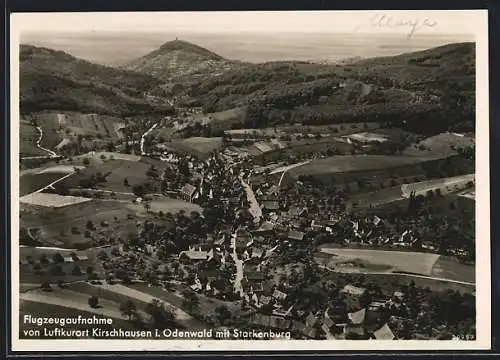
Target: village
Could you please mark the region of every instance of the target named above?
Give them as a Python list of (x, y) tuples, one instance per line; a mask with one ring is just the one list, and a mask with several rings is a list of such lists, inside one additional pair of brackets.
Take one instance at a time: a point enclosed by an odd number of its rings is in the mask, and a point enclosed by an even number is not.
[[(138, 225), (138, 232), (124, 243), (112, 245), (111, 255), (101, 254), (100, 259), (107, 275), (103, 280), (90, 269), (89, 280), (95, 283), (101, 281), (131, 283), (139, 281), (168, 290), (176, 283), (188, 286), (198, 297), (213, 298), (240, 304), (240, 315), (234, 313), (223, 323), (228, 326), (242, 323), (251, 328), (291, 331), (295, 339), (406, 339), (469, 338), (473, 336), (468, 327), (451, 332), (445, 321), (435, 327), (436, 321), (428, 318), (430, 304), (416, 299), (431, 296), (429, 290), (416, 289), (413, 279), (409, 288), (398, 288), (391, 293), (382, 292), (380, 286), (347, 277), (335, 282), (325, 280), (332, 269), (316, 260), (317, 247), (324, 243), (339, 242), (340, 247), (391, 248), (439, 252), (435, 244), (419, 241), (411, 225), (400, 231), (384, 224), (385, 220), (375, 214), (362, 217), (345, 211), (345, 194), (329, 197), (317, 194), (299, 180), (296, 186), (280, 187), (270, 170), (251, 165), (248, 159), (226, 152), (211, 154), (205, 159), (164, 152), (163, 161), (169, 165), (161, 175), (163, 193), (203, 207), (203, 213), (161, 213), (155, 217), (169, 222), (167, 227), (153, 218)], [(139, 197), (133, 201), (146, 205), (150, 199)], [(71, 262), (79, 260), (74, 256), (54, 261)], [(157, 171), (152, 165), (148, 173)]]

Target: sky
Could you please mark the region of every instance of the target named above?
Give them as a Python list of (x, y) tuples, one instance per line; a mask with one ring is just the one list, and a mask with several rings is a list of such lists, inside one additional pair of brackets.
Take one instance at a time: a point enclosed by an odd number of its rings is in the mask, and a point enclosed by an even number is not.
[[(126, 30), (138, 32), (156, 32), (160, 31), (173, 32), (213, 32), (217, 33), (234, 32), (278, 33), (283, 32), (330, 32), (337, 33), (348, 32), (377, 33), (404, 33), (408, 31), (408, 22), (415, 22), (419, 24), (417, 31), (422, 34), (467, 34), (474, 33), (477, 22), (487, 12), (466, 10), (424, 11), (316, 11), (258, 12), (153, 12), (117, 13), (28, 13), (11, 15), (21, 31), (48, 32), (122, 31)], [(390, 24), (384, 22), (368, 24), (375, 18), (384, 16), (393, 18)]]
[(421, 50), (454, 42), (474, 41), (474, 35), (478, 30), (478, 24), (485, 23), (486, 12), (482, 11), (315, 11), (303, 12), (188, 12), (86, 13), (36, 13), (14, 14), (11, 22), (20, 42), (65, 51), (77, 57), (101, 64), (114, 66), (121, 65), (155, 50), (164, 43), (177, 38), (195, 43), (230, 59), (257, 62), (284, 60), (329, 61), (352, 57), (366, 57), (395, 55), (404, 52)]

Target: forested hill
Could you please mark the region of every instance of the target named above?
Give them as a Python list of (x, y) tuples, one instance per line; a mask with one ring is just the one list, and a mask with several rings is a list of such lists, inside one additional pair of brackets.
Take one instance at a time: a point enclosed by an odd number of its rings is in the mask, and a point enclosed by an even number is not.
[(278, 62), (255, 65), (227, 72), (215, 78), (206, 78), (190, 85), (179, 86), (179, 93), (187, 97), (187, 102), (203, 106), (207, 112), (219, 111), (241, 106), (247, 106), (246, 120), (237, 127), (264, 127), (287, 123), (324, 124), (347, 122), (379, 122), (402, 126), (417, 132), (437, 132), (445, 130), (473, 131), (475, 123), (475, 43), (456, 43), (421, 51), (390, 57), (366, 59), (347, 64), (323, 65), (300, 62)]
[(150, 76), (91, 63), (74, 57), (64, 52), (28, 45), (20, 45), (20, 104), (22, 113), (29, 113), (44, 110), (62, 110), (98, 113), (114, 115), (124, 115), (162, 111), (167, 109), (150, 104), (144, 100), (144, 93), (161, 84), (160, 80)]
[(226, 59), (219, 55), (204, 48), (186, 41), (178, 40), (174, 40), (164, 44), (159, 48), (142, 57), (134, 60), (122, 68), (153, 76), (169, 82), (174, 79), (181, 79), (184, 81), (199, 77), (210, 77), (231, 69), (240, 63)]

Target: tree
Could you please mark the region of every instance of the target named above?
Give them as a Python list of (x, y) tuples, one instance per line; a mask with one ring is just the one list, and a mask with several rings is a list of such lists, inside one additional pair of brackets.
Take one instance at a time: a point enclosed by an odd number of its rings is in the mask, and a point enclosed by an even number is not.
[(129, 187), (129, 185), (130, 187), (129, 182), (127, 178), (125, 178), (123, 183), (125, 187)]
[(75, 265), (72, 271), (72, 275), (77, 276), (81, 276), (82, 274), (81, 268), (77, 265)]
[(92, 221), (90, 220), (88, 220), (86, 224), (86, 228), (89, 230), (95, 230), (95, 227)]
[(52, 289), (50, 283), (48, 281), (44, 281), (41, 285), (41, 289), (44, 291), (52, 291)]
[(88, 299), (88, 303), (91, 308), (97, 308), (99, 304), (99, 298), (96, 296), (92, 296)]
[(232, 314), (230, 310), (225, 305), (221, 305), (215, 309), (216, 318), (218, 322), (222, 325), (223, 325), (228, 322), (226, 321), (231, 318)]
[(143, 185), (134, 185), (132, 188), (133, 193), (138, 197), (143, 197), (145, 193), (145, 190)]
[(102, 261), (108, 260), (108, 254), (103, 250), (101, 250), (98, 254), (98, 258)]
[(166, 309), (164, 304), (157, 299), (153, 299), (147, 306), (146, 311), (150, 316), (150, 319), (153, 327), (161, 329), (167, 328), (173, 325), (175, 317), (173, 313), (167, 309)]
[(188, 309), (188, 312), (192, 312), (196, 310), (197, 310), (200, 301), (199, 300), (198, 296), (193, 292), (189, 290), (186, 290), (182, 293), (184, 298), (183, 301), (182, 306)]
[(83, 163), (86, 167), (87, 166), (90, 164), (90, 160), (88, 158), (84, 158)]
[(122, 315), (127, 316), (129, 320), (130, 320), (137, 315), (137, 310), (136, 306), (134, 302), (130, 300), (128, 300), (126, 301), (120, 305), (120, 310), (122, 314)]
[(56, 253), (53, 255), (53, 259), (54, 263), (62, 263), (64, 262), (64, 258), (60, 253)]
[(94, 268), (92, 266), (88, 266), (86, 270), (86, 274), (90, 277), (93, 273), (94, 272)]

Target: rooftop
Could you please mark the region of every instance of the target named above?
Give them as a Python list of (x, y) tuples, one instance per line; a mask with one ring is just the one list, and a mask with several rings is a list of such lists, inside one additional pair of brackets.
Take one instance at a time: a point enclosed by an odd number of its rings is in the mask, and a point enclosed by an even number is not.
[(352, 313), (348, 313), (348, 317), (351, 321), (353, 324), (358, 325), (363, 323), (365, 319), (366, 313), (366, 309), (362, 309), (360, 310)]
[(393, 340), (395, 337), (395, 335), (387, 324), (384, 324), (384, 325), (373, 333), (375, 338), (378, 340)]
[(366, 290), (366, 289), (354, 286), (355, 285), (348, 284), (343, 288), (341, 292), (346, 294), (360, 296), (364, 294)]
[(296, 240), (303, 240), (304, 236), (304, 234), (303, 232), (295, 231), (290, 231), (287, 236), (289, 239)]
[(188, 183), (181, 188), (180, 192), (188, 196), (192, 196), (196, 190), (196, 187)]

